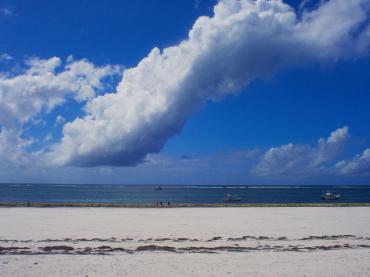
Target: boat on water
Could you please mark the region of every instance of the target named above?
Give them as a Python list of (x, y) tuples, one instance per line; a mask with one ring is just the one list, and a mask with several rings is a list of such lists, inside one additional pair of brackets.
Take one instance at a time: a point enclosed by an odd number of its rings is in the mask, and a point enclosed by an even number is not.
[(325, 193), (321, 198), (321, 200), (336, 200), (340, 199), (340, 194), (336, 194), (329, 192)]
[(156, 190), (162, 190), (164, 189), (160, 186), (159, 186), (154, 189)]
[(243, 199), (241, 198), (237, 195), (226, 194), (224, 198), (224, 202), (239, 202)]

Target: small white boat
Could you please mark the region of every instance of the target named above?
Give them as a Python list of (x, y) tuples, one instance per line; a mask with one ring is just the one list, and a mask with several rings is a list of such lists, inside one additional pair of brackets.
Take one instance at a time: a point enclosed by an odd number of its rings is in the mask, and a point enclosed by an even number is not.
[(160, 186), (159, 186), (154, 189), (156, 190), (160, 190), (164, 189)]
[(328, 192), (322, 196), (321, 199), (322, 200), (336, 200), (340, 199), (340, 195), (339, 194), (335, 194), (330, 192)]
[(239, 202), (243, 199), (241, 198), (237, 195), (226, 194), (224, 198), (224, 202)]

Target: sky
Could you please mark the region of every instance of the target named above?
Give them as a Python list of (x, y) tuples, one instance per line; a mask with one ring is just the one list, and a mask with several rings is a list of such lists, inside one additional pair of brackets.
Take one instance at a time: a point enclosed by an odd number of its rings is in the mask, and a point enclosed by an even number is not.
[(309, 185), (354, 184), (370, 184), (370, 56), (370, 0), (290, 1), (247, 0), (109, 1), (91, 0), (87, 1), (5, 0), (0, 3), (0, 182), (43, 183), (162, 184), (305, 184)]

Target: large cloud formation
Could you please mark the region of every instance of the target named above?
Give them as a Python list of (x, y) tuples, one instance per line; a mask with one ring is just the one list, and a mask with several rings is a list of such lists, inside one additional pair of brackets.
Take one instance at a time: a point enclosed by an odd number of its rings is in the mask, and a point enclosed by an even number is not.
[(248, 85), (252, 80), (269, 76), (282, 66), (297, 65), (316, 62), (330, 61), (362, 55), (368, 50), (370, 33), (369, 22), (368, 0), (332, 0), (324, 3), (315, 10), (297, 15), (294, 9), (280, 1), (256, 0), (222, 0), (214, 8), (214, 15), (210, 17), (203, 16), (197, 19), (189, 33), (188, 38), (177, 45), (163, 49), (154, 48), (147, 57), (140, 61), (137, 66), (126, 70), (116, 92), (97, 97), (88, 102), (86, 106), (86, 115), (82, 118), (78, 118), (64, 126), (62, 140), (52, 148), (49, 157), (55, 164), (63, 165), (92, 166), (106, 165), (115, 166), (133, 166), (144, 161), (147, 154), (159, 152), (169, 138), (180, 131), (189, 115), (202, 106), (206, 101), (219, 99), (228, 94), (236, 94)]

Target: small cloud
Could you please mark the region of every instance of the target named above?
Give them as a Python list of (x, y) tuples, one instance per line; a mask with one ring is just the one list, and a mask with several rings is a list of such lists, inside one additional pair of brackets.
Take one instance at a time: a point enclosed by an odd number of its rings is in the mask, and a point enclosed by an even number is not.
[(321, 5), (325, 3), (321, 0), (319, 1), (313, 0), (302, 0), (298, 7), (298, 11), (300, 14), (304, 14), (305, 13), (313, 10), (316, 9), (321, 6)]
[(6, 16), (10, 16), (14, 13), (14, 9), (9, 7), (4, 7), (0, 8), (0, 15)]
[(66, 60), (67, 63), (73, 63), (74, 61), (73, 55), (69, 55)]
[(201, 4), (202, 0), (195, 0), (194, 3), (194, 9), (199, 9), (199, 8)]
[(33, 118), (32, 117), (31, 122), (33, 125), (45, 126), (47, 123), (44, 119), (38, 118)]
[(63, 116), (59, 115), (56, 117), (55, 124), (55, 126), (62, 125), (66, 122), (66, 120)]
[(13, 60), (13, 57), (7, 53), (2, 53), (4, 54), (0, 54), (0, 61), (8, 61)]
[(300, 10), (298, 11), (302, 11), (304, 9), (310, 4), (311, 0), (305, 0), (301, 1), (301, 2), (298, 9)]
[(50, 133), (49, 133), (44, 137), (43, 141), (44, 139), (44, 142), (48, 142), (53, 140), (54, 138), (52, 134)]

